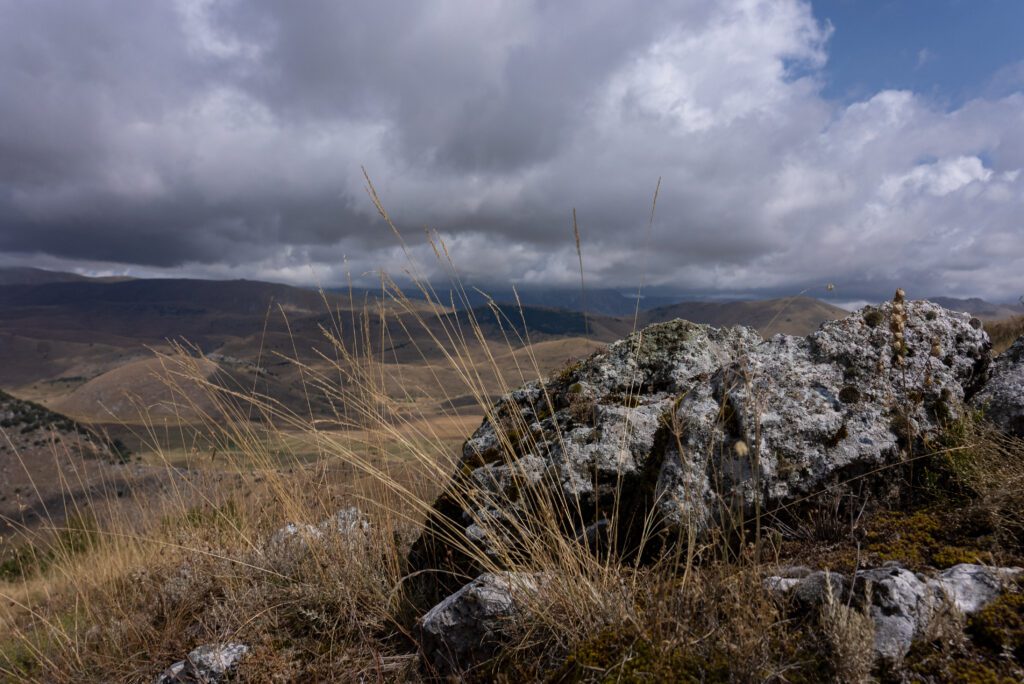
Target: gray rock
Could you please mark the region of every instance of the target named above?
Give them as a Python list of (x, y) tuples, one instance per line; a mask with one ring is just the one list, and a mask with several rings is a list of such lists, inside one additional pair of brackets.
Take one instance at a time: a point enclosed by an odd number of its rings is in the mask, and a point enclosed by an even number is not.
[(893, 566), (862, 571), (857, 574), (857, 584), (859, 594), (870, 598), (869, 613), (875, 624), (875, 654), (884, 660), (899, 661), (908, 652), (914, 639), (922, 635), (932, 617), (942, 604), (942, 592), (936, 585), (902, 567)]
[(765, 588), (772, 592), (788, 596), (805, 608), (818, 608), (829, 600), (846, 601), (848, 594), (848, 580), (843, 574), (827, 571), (814, 571), (801, 567), (781, 569), (778, 575), (767, 577), (764, 581)]
[(311, 546), (329, 539), (337, 540), (346, 543), (365, 543), (367, 534), (371, 528), (370, 523), (357, 507), (347, 507), (316, 524), (290, 522), (277, 530), (271, 535), (263, 549), (264, 556), (275, 570), (286, 573), (290, 572), (309, 554)]
[[(913, 640), (923, 635), (933, 617), (946, 607), (952, 606), (965, 616), (981, 610), (1002, 593), (1007, 581), (1021, 572), (1021, 568), (992, 568), (971, 564), (959, 564), (944, 571), (936, 578), (927, 578), (897, 566), (868, 570), (858, 573), (858, 583), (870, 582), (871, 614), (876, 626), (876, 653), (884, 659), (899, 660), (908, 652)], [(862, 591), (867, 589), (861, 584)]]
[(321, 521), (317, 526), (321, 532), (326, 534), (337, 533), (347, 535), (355, 533), (367, 533), (371, 528), (370, 522), (358, 507), (351, 506), (340, 510), (333, 515)]
[(837, 573), (822, 571), (815, 571), (804, 577), (794, 589), (793, 596), (801, 603), (807, 606), (819, 606), (831, 599), (837, 601), (845, 600), (848, 582), (845, 577)]
[(892, 304), (866, 309), (848, 318), (826, 323), (807, 339), (778, 335), (719, 369), (708, 382), (694, 385), (679, 403), (675, 413), (679, 443), (668, 450), (659, 480), (661, 517), (682, 527), (696, 525), (701, 533), (726, 510), (747, 515), (801, 498), (843, 478), (844, 474), (865, 472), (896, 460), (902, 445), (936, 435), (943, 422), (959, 415), (965, 397), (987, 372), (989, 342), (984, 332), (971, 326), (969, 315), (952, 313), (928, 302), (906, 302), (903, 337), (908, 351), (898, 362), (891, 328)]
[(525, 596), (538, 591), (540, 580), (537, 575), (525, 573), (485, 573), (433, 607), (419, 621), (422, 654), (426, 663), (441, 676), (469, 669), (486, 661), (514, 634), (516, 615)]
[[(954, 313), (924, 300), (868, 307), (842, 320), (828, 322), (805, 338), (779, 335), (765, 342), (750, 328), (716, 329), (679, 320), (650, 326), (542, 383), (532, 382), (503, 397), (465, 445), (451, 495), (442, 496), (409, 557), (412, 571), (442, 568), (453, 576), (479, 573), (471, 557), (444, 541), (460, 535), (493, 556), (530, 535), (522, 527), (540, 500), (560, 507), (566, 536), (595, 547), (614, 542), (619, 551), (635, 550), (641, 527), (651, 521), (664, 532), (658, 539), (699, 539), (722, 521), (787, 508), (833, 484), (899, 462), (902, 450), (934, 437), (946, 421), (960, 416), (964, 403), (987, 379), (991, 348), (987, 336), (967, 314)], [(860, 481), (874, 495), (885, 495), (891, 478)]]
[[(615, 538), (607, 521), (619, 495), (626, 495), (622, 510), (643, 519), (654, 495), (651, 486), (661, 465), (661, 449), (656, 442), (675, 397), (699, 377), (707, 377), (717, 367), (763, 341), (754, 330), (739, 327), (723, 330), (681, 321), (653, 325), (634, 334), (543, 384), (533, 382), (503, 397), (464, 446), (460, 471), (464, 478), (459, 494), (460, 511), (442, 510), (443, 497), (435, 507), (437, 512), (410, 554), (412, 569), (436, 568), (454, 553), (440, 540), (459, 532), (493, 555), (497, 542), (521, 536), (521, 529), (508, 533), (540, 499), (561, 502), (568, 511), (567, 533), (596, 548), (601, 540)], [(453, 572), (473, 572), (469, 567), (454, 567)], [(464, 490), (469, 491), (470, 502), (464, 502)]]
[(766, 589), (775, 593), (786, 594), (794, 588), (805, 578), (812, 574), (812, 570), (805, 566), (782, 566), (777, 569), (777, 574), (766, 578), (763, 583)]
[[(951, 567), (933, 578), (914, 573), (896, 564), (858, 571), (853, 587), (853, 602), (859, 606), (866, 606), (875, 626), (875, 651), (878, 658), (894, 662), (904, 658), (914, 640), (924, 635), (932, 619), (950, 605), (966, 616), (982, 609), (1000, 595), (1009, 581), (1024, 571), (1019, 568), (992, 568), (979, 565), (963, 564)], [(827, 582), (831, 583), (832, 600), (845, 602), (850, 600), (848, 579), (840, 574), (819, 571), (804, 574), (800, 572), (783, 572), (765, 579), (765, 586), (768, 590), (789, 596), (807, 608), (820, 607), (828, 598)]]
[(189, 653), (186, 659), (175, 663), (168, 668), (155, 680), (157, 684), (215, 684), (225, 681), (235, 670), (239, 662), (250, 650), (246, 645), (235, 643), (224, 644), (205, 645), (195, 649)]
[(992, 370), (992, 378), (974, 398), (972, 403), (984, 409), (987, 417), (1002, 430), (1020, 437), (1024, 437), (1024, 337), (1021, 337), (1007, 350), (995, 360)]
[(979, 611), (1000, 595), (1005, 588), (1006, 584), (1023, 571), (1021, 568), (995, 568), (973, 564), (960, 564), (943, 571), (935, 581), (956, 608), (962, 613), (966, 615)]

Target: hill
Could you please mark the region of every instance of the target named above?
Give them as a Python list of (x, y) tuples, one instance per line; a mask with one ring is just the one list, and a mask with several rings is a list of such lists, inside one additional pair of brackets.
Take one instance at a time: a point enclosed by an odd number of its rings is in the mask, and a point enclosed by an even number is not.
[(796, 297), (767, 300), (712, 302), (704, 301), (682, 302), (674, 305), (654, 308), (644, 313), (642, 319), (645, 324), (668, 321), (677, 318), (719, 327), (743, 325), (755, 328), (764, 336), (768, 337), (778, 333), (804, 335), (814, 330), (823, 322), (848, 316), (849, 312), (811, 297), (800, 296)]
[(119, 462), (128, 456), (122, 445), (101, 437), (85, 425), (36, 403), (22, 400), (0, 391), (0, 538), (10, 530), (63, 518), (66, 507), (76, 495), (88, 490), (113, 463)]
[[(167, 368), (160, 358), (147, 358), (126, 363), (87, 381), (65, 396), (51, 403), (53, 409), (87, 422), (125, 421), (135, 423), (140, 421), (173, 418), (177, 421), (196, 420), (201, 414), (214, 415), (216, 410), (206, 393), (197, 385), (174, 377), (172, 369)], [(218, 371), (217, 364), (207, 359), (197, 360), (198, 367), (208, 380)]]
[(966, 312), (983, 320), (996, 320), (1024, 314), (1024, 305), (1016, 304), (995, 304), (979, 298), (972, 298), (964, 299), (940, 296), (928, 299), (950, 310)]

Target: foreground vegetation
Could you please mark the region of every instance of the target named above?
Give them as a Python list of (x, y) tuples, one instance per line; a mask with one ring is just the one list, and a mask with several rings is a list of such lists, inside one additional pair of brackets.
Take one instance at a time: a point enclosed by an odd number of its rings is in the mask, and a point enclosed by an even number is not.
[[(424, 507), (433, 499), (427, 488), (413, 493), (411, 473), (382, 474), (377, 486), (336, 499), (319, 489), (316, 469), (292, 473), (255, 471), (238, 486), (195, 491), (162, 501), (140, 519), (73, 520), (47, 540), (37, 539), (38, 556), (5, 573), (0, 670), (11, 681), (147, 681), (199, 643), (237, 641), (253, 648), (238, 670), (239, 681), (419, 681), (426, 674), (416, 652), (416, 630), (403, 595), (404, 560)], [(917, 570), (964, 562), (1011, 564), (1024, 559), (1024, 444), (995, 435), (973, 419), (951, 426), (946, 445), (921, 455), (900, 473), (912, 494), (896, 508), (866, 502), (855, 512), (840, 497), (824, 494), (805, 528), (784, 535), (766, 520), (760, 536), (739, 545), (723, 538), (695, 548), (685, 557), (665, 557), (639, 567), (564, 546), (538, 569), (555, 579), (525, 607), (517, 638), (474, 675), (478, 679), (574, 681), (864, 681), (871, 672), (871, 625), (856, 609), (837, 603), (811, 613), (763, 590), (763, 578), (783, 565), (799, 563), (841, 571), (895, 559)], [(968, 621), (966, 632), (940, 629), (907, 657), (906, 672), (922, 681), (1015, 681), (1024, 655), (1024, 594), (1011, 593)], [(355, 500), (366, 509), (371, 526), (355, 535), (330, 535), (291, 543), (264, 543), (284, 520), (318, 521), (339, 509), (344, 499)], [(875, 676), (897, 682), (897, 676), (875, 671)]]

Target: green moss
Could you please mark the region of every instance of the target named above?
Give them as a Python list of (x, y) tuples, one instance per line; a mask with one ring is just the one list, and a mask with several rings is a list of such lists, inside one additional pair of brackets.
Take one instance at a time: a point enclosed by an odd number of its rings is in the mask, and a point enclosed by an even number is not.
[(866, 550), (875, 556), (879, 562), (898, 561), (912, 568), (928, 565), (945, 568), (958, 563), (973, 563), (991, 561), (991, 554), (977, 547), (958, 544), (955, 533), (958, 529), (936, 509), (923, 509), (912, 512), (885, 511), (878, 514), (869, 521), (866, 533)]
[(873, 308), (867, 308), (863, 315), (863, 319), (868, 326), (874, 328), (881, 324), (884, 319), (884, 315), (880, 310)]
[(1019, 664), (1024, 664), (1024, 594), (1017, 592), (1008, 592), (968, 619), (967, 631), (977, 645), (991, 651), (996, 655), (1011, 655)]
[(632, 683), (672, 681), (690, 684), (732, 682), (733, 678), (728, 656), (720, 651), (713, 651), (708, 655), (676, 645), (657, 645), (628, 631), (609, 629), (599, 633), (569, 656), (563, 666), (552, 680), (562, 682), (590, 681)]
[(969, 649), (955, 648), (951, 649), (945, 644), (936, 644), (918, 641), (904, 659), (904, 673), (892, 672), (883, 678), (883, 682), (894, 681), (957, 682), (967, 684), (1013, 684), (1019, 680), (1008, 663), (1003, 663), (974, 653)]
[[(723, 684), (727, 682), (746, 681), (729, 646), (707, 641), (695, 643), (657, 643), (637, 634), (634, 628), (605, 629), (578, 647), (548, 681), (567, 682), (595, 681), (604, 683), (677, 682), (688, 684)], [(771, 680), (778, 663), (785, 663), (786, 681), (795, 684), (808, 684), (829, 680), (831, 672), (825, 651), (814, 644), (802, 630), (781, 627), (768, 634), (771, 656), (768, 662), (763, 662), (764, 672), (754, 677), (756, 681)]]

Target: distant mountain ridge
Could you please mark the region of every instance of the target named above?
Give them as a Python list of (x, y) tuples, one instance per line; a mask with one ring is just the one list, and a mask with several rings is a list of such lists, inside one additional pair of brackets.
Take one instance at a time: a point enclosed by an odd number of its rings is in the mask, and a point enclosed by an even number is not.
[(1024, 305), (1018, 304), (995, 304), (979, 298), (958, 298), (939, 296), (927, 298), (933, 302), (950, 310), (966, 312), (981, 319), (992, 320), (1007, 318), (1024, 314)]
[(647, 324), (681, 318), (697, 323), (703, 323), (718, 327), (740, 324), (756, 328), (764, 337), (779, 333), (804, 335), (814, 330), (824, 322), (848, 316), (848, 311), (811, 297), (798, 296), (794, 297), (764, 300), (724, 301), (690, 301), (657, 308), (644, 312), (642, 322)]
[(0, 267), (0, 286), (17, 285), (37, 285), (49, 283), (78, 282), (116, 282), (133, 279), (126, 276), (92, 277), (66, 272), (48, 270), (30, 267)]
[[(495, 289), (466, 286), (464, 291), (458, 292), (444, 288), (438, 288), (437, 295), (443, 305), (453, 305), (458, 309), (475, 308), (493, 303), (500, 305), (518, 305), (581, 312), (585, 309), (587, 313), (608, 316), (630, 316), (638, 309), (641, 311), (678, 302), (681, 297), (656, 294), (642, 296), (638, 299), (636, 294), (609, 288), (586, 289), (585, 294), (578, 288), (541, 288), (533, 286), (515, 290), (504, 288)], [(423, 297), (422, 293), (413, 288), (404, 288), (403, 293), (410, 298), (419, 299)]]
[[(69, 391), (90, 379), (150, 355), (147, 347), (164, 345), (168, 339), (186, 340), (208, 353), (226, 354), (246, 360), (256, 353), (329, 352), (322, 330), (340, 328), (345, 345), (366, 346), (358, 321), (363, 310), (376, 311), (380, 294), (377, 290), (357, 289), (326, 292), (281, 284), (247, 280), (155, 279), (98, 279), (37, 269), (0, 269), (0, 386), (11, 388), (43, 383), (32, 392)], [(720, 327), (742, 324), (755, 328), (767, 337), (778, 333), (805, 335), (826, 321), (847, 316), (847, 310), (808, 296), (758, 300), (673, 301), (664, 295), (642, 299), (638, 312), (635, 299), (613, 289), (587, 290), (585, 301), (578, 291), (556, 288), (546, 291), (527, 287), (520, 292), (518, 305), (511, 290), (489, 297), (474, 290), (466, 291), (465, 299), (481, 303), (449, 313), (420, 301), (382, 303), (387, 311), (386, 326), (370, 326), (372, 348), (389, 348), (392, 362), (407, 363), (435, 339), (447, 339), (446, 331), (454, 322), (464, 330), (471, 319), (480, 324), (485, 338), (492, 343), (518, 345), (570, 338), (591, 343), (611, 342), (647, 324), (679, 318)], [(1013, 315), (1024, 308), (991, 304), (980, 299), (960, 300), (936, 297), (936, 303), (988, 319)], [(415, 343), (401, 342), (412, 330), (420, 337)]]

